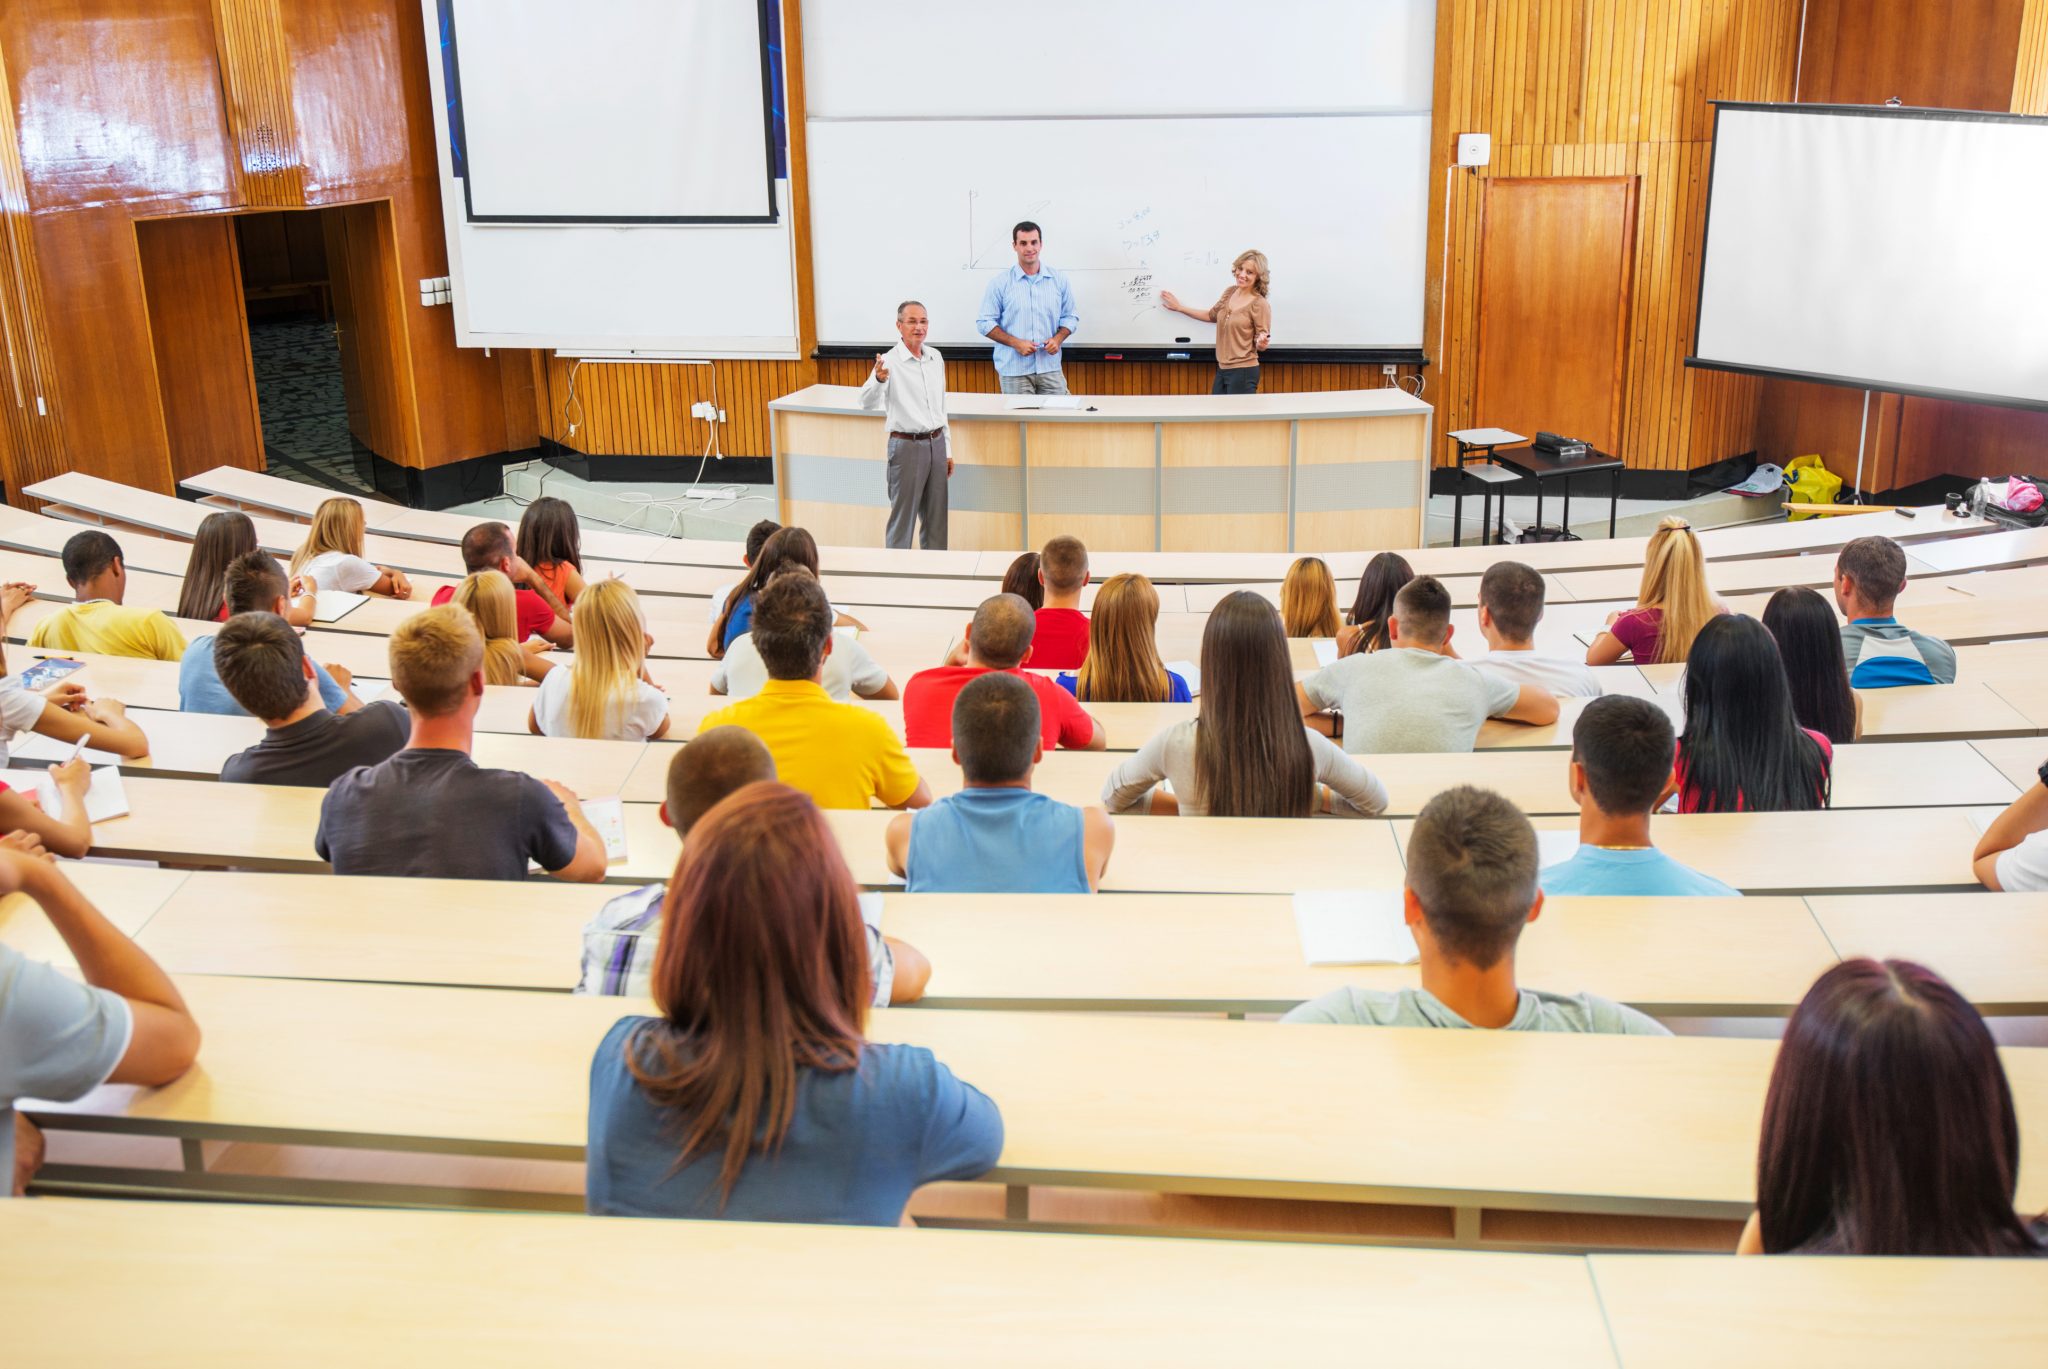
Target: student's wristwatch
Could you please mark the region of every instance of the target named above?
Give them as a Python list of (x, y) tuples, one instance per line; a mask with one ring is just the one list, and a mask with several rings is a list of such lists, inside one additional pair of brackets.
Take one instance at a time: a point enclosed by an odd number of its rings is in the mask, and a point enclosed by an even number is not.
[(2048, 787), (2048, 761), (2044, 761), (2037, 771), (2037, 775), (2044, 787)]

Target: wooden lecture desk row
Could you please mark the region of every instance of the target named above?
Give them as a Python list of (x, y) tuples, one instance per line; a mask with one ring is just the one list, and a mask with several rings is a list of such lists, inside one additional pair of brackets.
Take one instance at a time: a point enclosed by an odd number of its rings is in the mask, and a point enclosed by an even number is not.
[[(2044, 744), (2023, 738), (1977, 744), (1961, 741), (1849, 745), (1837, 748), (1831, 802), (1836, 809), (2004, 805), (2018, 796), (2015, 767), (2024, 764), (2028, 784), (2038, 760), (2024, 761)], [(1474, 784), (1496, 789), (1531, 816), (1576, 813), (1568, 791), (1567, 755), (1552, 749), (1441, 754), (1385, 754), (1358, 758), (1390, 789), (1389, 816), (1413, 815), (1434, 795), (1455, 785)], [(480, 765), (517, 770), (558, 780), (586, 798), (619, 794), (630, 802), (661, 802), (668, 768), (684, 741), (629, 742), (535, 736), (520, 730), (477, 733), (474, 754)], [(130, 773), (163, 778), (216, 779), (226, 759), (260, 741), (265, 727), (253, 717), (136, 709), (129, 713), (152, 743), (148, 757), (111, 761)], [(1063, 751), (1047, 752), (1034, 773), (1033, 788), (1069, 804), (1101, 804), (1106, 781), (1129, 752)], [(947, 750), (913, 748), (909, 755), (936, 795), (952, 794), (965, 786), (960, 769)], [(45, 738), (13, 747), (17, 760), (51, 761), (68, 754), (68, 746)], [(2001, 748), (1989, 759), (1981, 746)]]
[[(1657, 820), (1657, 844), (1677, 859), (1750, 894), (1797, 894), (1870, 890), (1933, 891), (1977, 889), (1969, 858), (1984, 821), (2000, 810), (1988, 806), (1846, 810), (1799, 813), (1671, 815)], [(1115, 893), (1289, 893), (1304, 889), (1395, 889), (1402, 880), (1402, 857), (1412, 820), (1295, 821), (1247, 818), (1187, 818), (1123, 815), (1103, 889)], [(324, 789), (151, 778), (133, 773), (124, 782), (132, 812), (94, 825), (94, 852), (103, 856), (170, 862), (200, 868), (325, 870), (313, 847)], [(679, 851), (673, 833), (659, 823), (656, 804), (624, 804), (627, 853), (608, 873), (613, 881), (641, 882), (668, 878)], [(868, 888), (898, 885), (884, 861), (884, 831), (893, 813), (872, 809), (825, 813), (855, 879)], [(1576, 817), (1534, 818), (1547, 862), (1567, 855)]]
[[(1457, 1243), (1483, 1241), (1485, 1211), (1741, 1220), (1754, 1204), (1756, 1142), (1776, 1041), (1346, 1028), (1154, 1015), (881, 1009), (868, 1016), (869, 1039), (924, 1046), (1003, 1108), (1005, 1148), (985, 1181), (1013, 1188), (1012, 1217), (1029, 1219), (1029, 1187), (1046, 1186), (1453, 1208)], [(584, 1156), (591, 1055), (611, 1026), (646, 1009), (628, 1000), (498, 990), (187, 975), (176, 982), (207, 1037), (198, 1066), (161, 1089), (108, 1084), (72, 1104), (23, 1102), (22, 1109), (50, 1130), (575, 1162)], [(2016, 1203), (2030, 1213), (2048, 1203), (2048, 1050), (2008, 1046), (2000, 1051), (2019, 1116), (2023, 1162)], [(182, 1172), (53, 1163), (46, 1180), (169, 1191), (217, 1187), (195, 1145)], [(324, 1181), (232, 1175), (216, 1191), (314, 1198), (343, 1196)], [(553, 1192), (528, 1201), (574, 1207), (578, 1196)], [(1488, 1126), (1472, 1127), (1473, 1099), (1484, 1099)]]
[[(1716, 898), (1552, 898), (1519, 945), (1521, 982), (1562, 992), (1593, 991), (1663, 1017), (1784, 1016), (1819, 974), (1842, 957), (1903, 958), (1934, 966), (1987, 1015), (2048, 1014), (2048, 894), (1974, 894)], [(162, 869), (84, 861), (63, 868), (103, 913), (174, 973), (566, 992), (578, 979), (582, 927), (618, 889), (533, 880), (517, 888), (465, 881)], [(1308, 965), (1301, 948), (1290, 895), (914, 895), (885, 893), (882, 928), (928, 955), (934, 969), (921, 1007), (1275, 1014), (1344, 984), (1396, 990), (1419, 982), (1413, 965)], [(69, 951), (27, 897), (0, 899), (0, 940), (33, 958), (70, 966)]]
[[(1995, 525), (1979, 519), (1953, 517), (1938, 505), (1915, 509), (1913, 518), (1890, 514), (1811, 519), (1796, 523), (1772, 519), (1701, 531), (1709, 559), (1745, 559), (1834, 550), (1855, 537), (1878, 531), (1903, 542), (1930, 542), (1995, 531)], [(1373, 551), (1304, 549), (1300, 552), (1101, 552), (1092, 558), (1098, 579), (1126, 570), (1168, 582), (1281, 580), (1297, 554), (1320, 554), (1337, 577), (1358, 577)], [(827, 564), (850, 574), (930, 575), (1001, 579), (1017, 551), (920, 551), (828, 546), (822, 548)], [(228, 503), (305, 519), (330, 493), (301, 484), (227, 466), (182, 480), (185, 488)], [(30, 488), (25, 492), (75, 509), (131, 522), (152, 511), (168, 530), (197, 525), (191, 514), (169, 515), (155, 496), (94, 477), (68, 473)], [(731, 564), (730, 542), (671, 538), (585, 527), (584, 548), (599, 558), (723, 566)], [(1641, 566), (1648, 538), (1635, 537), (1516, 546), (1511, 555), (1543, 570), (1559, 572)], [(413, 510), (365, 499), (368, 526), (391, 535), (455, 542), (471, 524), (466, 515)], [(1399, 548), (1419, 573), (1476, 576), (1509, 551), (1498, 547)], [(2003, 564), (2048, 558), (2048, 551), (2036, 549)]]
[[(465, 1357), (512, 1369), (670, 1357), (684, 1326), (695, 1362), (806, 1365), (845, 1356), (845, 1345), (887, 1345), (892, 1363), (915, 1366), (1135, 1363), (1217, 1366), (1314, 1362), (1336, 1345), (1368, 1345), (1385, 1364), (1513, 1363), (1535, 1369), (1689, 1369), (1698, 1366), (1852, 1363), (1872, 1369), (1916, 1369), (1941, 1360), (1986, 1369), (2034, 1369), (2048, 1325), (2048, 1268), (2035, 1261), (1620, 1255), (1575, 1256), (1018, 1233), (559, 1217), (546, 1214), (366, 1211), (340, 1208), (49, 1201), (0, 1205), (0, 1319), (25, 1362), (50, 1365), (143, 1362), (175, 1369), (273, 1361), (285, 1345), (300, 1369), (433, 1369)], [(234, 1315), (217, 1315), (224, 1289), (232, 1292)]]

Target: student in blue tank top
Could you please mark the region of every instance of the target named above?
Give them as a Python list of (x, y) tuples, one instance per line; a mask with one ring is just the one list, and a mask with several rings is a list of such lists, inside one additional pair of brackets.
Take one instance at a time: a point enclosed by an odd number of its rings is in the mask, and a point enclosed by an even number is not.
[(872, 988), (858, 889), (821, 814), (809, 797), (778, 783), (756, 781), (721, 801), (693, 827), (664, 906), (664, 930), (650, 980), (658, 1017), (627, 1016), (611, 1029), (591, 1061), (586, 1206), (594, 1214), (879, 1225), (897, 1225), (911, 1192), (927, 1182), (975, 1179), (998, 1162), (1004, 1129), (995, 1103), (957, 1078), (924, 1047), (866, 1042), (863, 1027)]
[(992, 672), (976, 677), (959, 691), (952, 714), (952, 757), (962, 767), (964, 790), (892, 821), (885, 837), (890, 870), (905, 876), (907, 893), (1091, 893), (1098, 887), (1114, 843), (1114, 824), (1102, 808), (1067, 805), (1031, 790), (1031, 778), (1043, 751), (1039, 702), (1033, 690), (1018, 675)]

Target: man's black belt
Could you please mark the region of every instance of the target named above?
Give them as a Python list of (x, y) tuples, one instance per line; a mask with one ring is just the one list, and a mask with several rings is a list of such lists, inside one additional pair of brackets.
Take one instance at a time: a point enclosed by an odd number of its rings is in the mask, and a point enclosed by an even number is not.
[(942, 434), (946, 430), (942, 428), (923, 432), (912, 433), (914, 432), (890, 431), (889, 437), (915, 441), (923, 441), (932, 439)]

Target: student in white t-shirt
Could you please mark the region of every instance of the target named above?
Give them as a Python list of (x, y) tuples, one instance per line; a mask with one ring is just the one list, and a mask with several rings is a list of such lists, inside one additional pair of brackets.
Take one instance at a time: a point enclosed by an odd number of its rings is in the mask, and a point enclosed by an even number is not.
[[(848, 702), (854, 698), (894, 700), (900, 696), (897, 684), (850, 632), (835, 632), (833, 649), (826, 658), (819, 682), (833, 701)], [(749, 631), (735, 638), (713, 671), (709, 686), (711, 693), (739, 700), (758, 694), (770, 676)], [(787, 565), (776, 574), (810, 574), (809, 568), (797, 564)]]
[(650, 641), (635, 591), (622, 579), (589, 582), (572, 610), (576, 657), (570, 669), (553, 669), (540, 682), (529, 717), (530, 731), (545, 736), (638, 741), (658, 739), (668, 734), (670, 719), (667, 697), (645, 677), (644, 656)]
[(290, 572), (295, 577), (316, 582), (319, 589), (379, 594), (401, 599), (410, 598), (411, 584), (401, 571), (376, 565), (365, 559), (365, 521), (361, 504), (350, 497), (325, 500), (316, 510), (306, 540), (291, 559)]
[(1533, 645), (1533, 634), (1544, 613), (1546, 588), (1542, 575), (1526, 564), (1504, 560), (1489, 567), (1482, 577), (1479, 589), (1478, 623), (1490, 653), (1474, 659), (1473, 664), (1518, 684), (1540, 685), (1556, 697), (1598, 697), (1603, 691), (1597, 677), (1584, 662), (1537, 655)]
[(2039, 782), (2030, 786), (1986, 827), (1972, 854), (1973, 870), (1982, 884), (1991, 891), (2034, 892), (2048, 890), (2048, 762), (2039, 770)]

